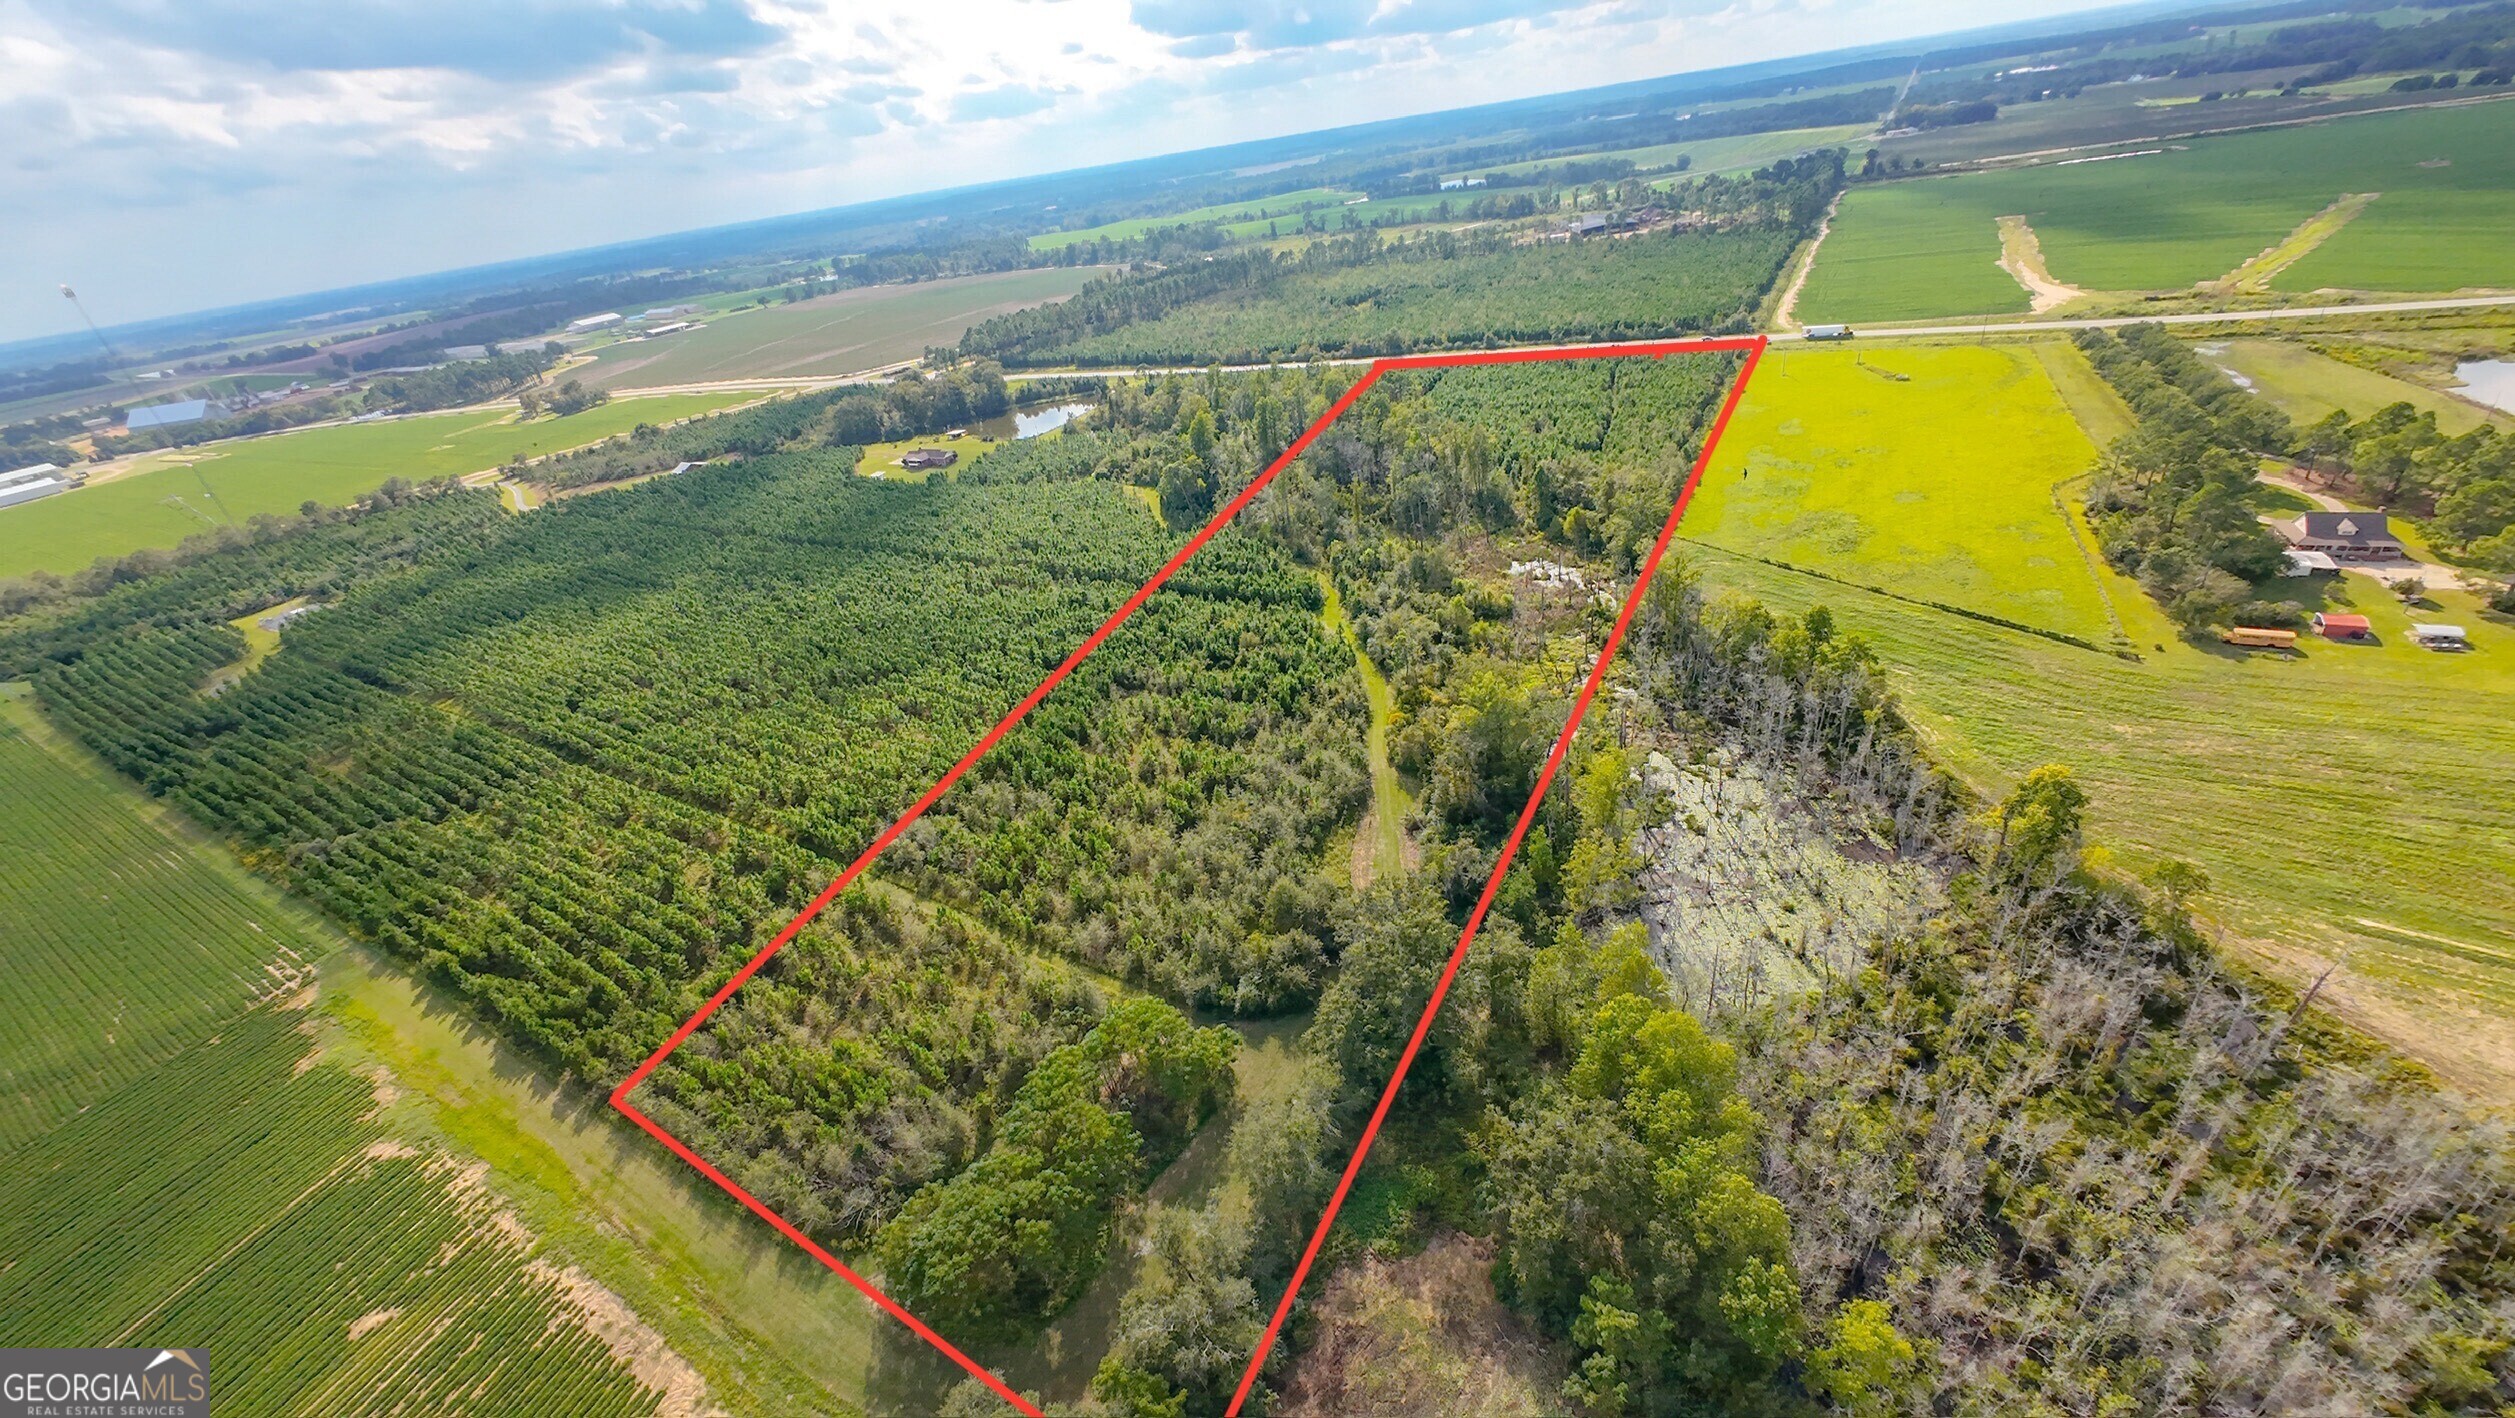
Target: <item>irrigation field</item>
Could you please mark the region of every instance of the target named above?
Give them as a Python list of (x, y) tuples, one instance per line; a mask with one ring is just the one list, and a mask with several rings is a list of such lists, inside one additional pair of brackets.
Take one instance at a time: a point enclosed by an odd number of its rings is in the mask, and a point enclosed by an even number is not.
[(1722, 446), (1726, 474), (1707, 477), (1684, 525), (1690, 538), (2103, 643), (2113, 635), (2105, 595), (2054, 498), (2054, 485), (2085, 473), (2097, 453), (2025, 346), (1776, 349), (1761, 363)]
[(600, 346), (591, 365), (571, 371), (572, 377), (609, 388), (654, 387), (749, 378), (838, 377), (914, 359), (931, 347), (955, 344), (970, 325), (995, 315), (1066, 299), (1104, 269), (1066, 266), (914, 283), (863, 287), (809, 300), (704, 316), (703, 328), (648, 340)]
[[(2435, 592), (2443, 618), (2471, 627), (2473, 652), (2443, 656), (2407, 645), (2408, 615), (2364, 578), (2344, 577), (2341, 592), (2375, 623), (2376, 646), (2309, 646), (2300, 658), (2258, 657), (2185, 643), (2135, 585), (2108, 570), (2097, 572), (2142, 659), (2136, 663), (1713, 551), (1694, 540), (1721, 521), (1689, 522), (1684, 534), (1708, 580), (1791, 608), (1823, 601), (1877, 646), (1900, 693), (1949, 764), (1991, 792), (2045, 761), (2070, 763), (2094, 795), (2095, 838), (2135, 869), (2166, 855), (2200, 862), (2217, 882), (2205, 908), (2293, 979), (2341, 964), (2325, 995), (2352, 1018), (2471, 1086), (2502, 1097), (2515, 1075), (2515, 878), (2503, 869), (2515, 848), (2515, 631), (2459, 592)], [(1794, 420), (1801, 440), (1861, 449), (1877, 479), (1863, 491), (1869, 506), (1895, 506), (1916, 472), (1971, 447), (2000, 447), (2001, 429), (1955, 409), (1931, 425), (1882, 423), (1851, 405), (1797, 398), (1786, 409), (1751, 397), (1707, 474), (1703, 508)], [(2042, 346), (2036, 357), (2070, 377), (2067, 405), (2101, 419), (2103, 391), (2071, 348)], [(1858, 541), (1815, 569), (1892, 588)], [(1813, 354), (1768, 360), (1756, 383)], [(2055, 581), (2086, 580), (2085, 569), (2065, 567)], [(1905, 350), (1871, 350), (1868, 357), (1890, 363)]]
[(313, 428), (152, 455), (138, 471), (53, 497), (0, 510), (0, 578), (42, 570), (69, 574), (102, 557), (119, 557), (143, 548), (173, 546), (186, 537), (260, 514), (295, 514), (306, 501), (344, 504), (397, 477), (416, 482), (473, 472), (598, 441), (648, 422), (665, 423), (759, 397), (756, 393), (720, 392), (619, 399), (579, 414), (518, 424), (511, 408), (466, 410), (369, 423)]
[(1868, 322), (2024, 311), (2025, 294), (1998, 268), (1997, 217), (2022, 213), (2036, 232), (2054, 278), (2095, 292), (2173, 291), (2226, 276), (2347, 194), (2381, 194), (2267, 281), (2273, 292), (2303, 293), (2328, 288), (2411, 294), (2515, 285), (2515, 100), (2423, 109), (2170, 143), (2124, 145), (2123, 156), (1867, 186), (1847, 192), (1797, 308), (1801, 320)]
[(0, 1011), (0, 1152), (21, 1143), (161, 1065), (257, 1000), (294, 990), (328, 946), (220, 854), (194, 851), (182, 835), (140, 811), (143, 801), (86, 756), (56, 738), (21, 694), (0, 696), (0, 871), (0, 931), (12, 1005)]

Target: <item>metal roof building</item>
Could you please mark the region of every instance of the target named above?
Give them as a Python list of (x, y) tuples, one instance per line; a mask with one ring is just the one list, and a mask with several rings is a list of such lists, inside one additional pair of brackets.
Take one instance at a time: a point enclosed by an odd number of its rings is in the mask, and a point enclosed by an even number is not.
[(76, 484), (55, 465), (47, 462), (0, 474), (0, 507), (31, 501), (70, 489)]
[(126, 427), (132, 433), (155, 428), (175, 426), (201, 421), (223, 419), (229, 416), (230, 410), (219, 402), (203, 399), (193, 399), (132, 408), (127, 414)]

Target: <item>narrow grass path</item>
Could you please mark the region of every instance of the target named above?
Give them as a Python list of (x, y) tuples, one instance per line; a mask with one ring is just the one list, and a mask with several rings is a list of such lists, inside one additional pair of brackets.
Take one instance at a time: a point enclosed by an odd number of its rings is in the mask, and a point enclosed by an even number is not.
[(1324, 599), (1321, 617), (1327, 629), (1351, 647), (1369, 700), (1371, 718), (1366, 743), (1373, 790), (1373, 805), (1368, 826), (1373, 834), (1372, 875), (1403, 875), (1408, 865), (1405, 823), (1413, 805), (1389, 756), (1389, 730), (1396, 712), (1395, 694), (1382, 673), (1362, 649), (1331, 579), (1323, 571), (1319, 577)]

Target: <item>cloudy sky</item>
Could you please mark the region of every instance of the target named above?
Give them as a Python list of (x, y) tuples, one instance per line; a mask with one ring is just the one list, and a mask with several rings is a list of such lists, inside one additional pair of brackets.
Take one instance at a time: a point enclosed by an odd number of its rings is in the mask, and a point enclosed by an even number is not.
[(0, 1), (0, 341), (78, 328), (54, 283), (74, 283), (99, 321), (110, 323), (972, 182), (2085, 8), (2086, 0), (1336, 0), (124, 0)]

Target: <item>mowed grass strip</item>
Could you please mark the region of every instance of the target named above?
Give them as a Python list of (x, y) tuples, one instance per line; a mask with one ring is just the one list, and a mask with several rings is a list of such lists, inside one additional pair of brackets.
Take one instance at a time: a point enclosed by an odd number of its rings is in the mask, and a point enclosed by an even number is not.
[[(2346, 647), (2308, 639), (2298, 657), (2259, 655), (2182, 639), (2137, 586), (2107, 569), (2098, 571), (2142, 661), (2071, 646), (1696, 546), (1690, 550), (1708, 580), (1791, 610), (1823, 602), (1876, 646), (1900, 695), (1947, 764), (1985, 793), (1999, 793), (2040, 763), (2069, 763), (2094, 796), (2094, 838), (2134, 870), (2170, 856), (2200, 863), (2215, 879), (2205, 910), (2293, 976), (2341, 963), (2332, 993), (2358, 1020), (2468, 1085), (2501, 1091), (2515, 1084), (2515, 877), (2504, 865), (2515, 858), (2515, 629), (2462, 592), (2435, 592), (2416, 618), (2465, 625), (2472, 652), (2442, 655), (2409, 644), (2411, 613), (2366, 577), (2326, 578), (2319, 589), (2372, 619), (2378, 644)], [(1796, 398), (1785, 412), (1803, 425), (1796, 438), (1863, 450), (1829, 476), (1866, 479), (1863, 496), (1885, 500), (1964, 448), (2006, 446), (1999, 399), (1990, 389), (1926, 422), (1886, 423), (1858, 402)], [(1708, 473), (1698, 509), (1709, 510), (1761, 442), (1744, 407)], [(1815, 568), (1910, 595), (1912, 586), (1840, 557)], [(1799, 362), (1775, 357), (1760, 368), (1748, 399), (1783, 412), (1766, 378)], [(1683, 535), (1692, 543), (1722, 523), (1690, 514)], [(2066, 364), (2076, 352), (2057, 345), (2035, 353)]]
[(510, 461), (566, 450), (629, 431), (641, 423), (663, 424), (761, 397), (754, 391), (622, 398), (573, 416), (518, 423), (512, 408), (474, 409), (377, 422), (306, 429), (152, 455), (138, 471), (45, 499), (0, 510), (0, 577), (42, 570), (65, 574), (144, 548), (170, 548), (189, 536), (262, 514), (293, 514), (308, 500), (336, 506), (366, 495), (396, 477), (418, 482), (494, 468)]
[(2348, 193), (2379, 193), (2363, 211), (2273, 278), (2271, 289), (2296, 294), (2327, 288), (2412, 293), (2515, 285), (2515, 102), (2488, 102), (2361, 117), (2182, 141), (2124, 144), (2120, 156), (2101, 161), (2070, 161), (1859, 188), (1847, 194), (1799, 304), (1801, 320), (1869, 322), (2024, 311), (2023, 293), (1998, 288), (1982, 272), (1997, 255), (1996, 218), (2023, 214), (2036, 232), (2054, 278), (2094, 291), (2173, 291), (2225, 276)]
[(0, 944), (12, 1005), (0, 1011), (0, 1151), (32, 1137), (209, 1035), (254, 1002), (301, 983), (330, 943), (308, 931), (239, 868), (191, 844), (105, 769), (43, 725), (23, 695), (0, 695), (0, 880)]
[(2053, 486), (2087, 471), (2097, 454), (2027, 347), (1802, 347), (1777, 345), (1757, 371), (1684, 524), (1687, 537), (2104, 644), (2113, 635), (2105, 597), (2053, 496)]

